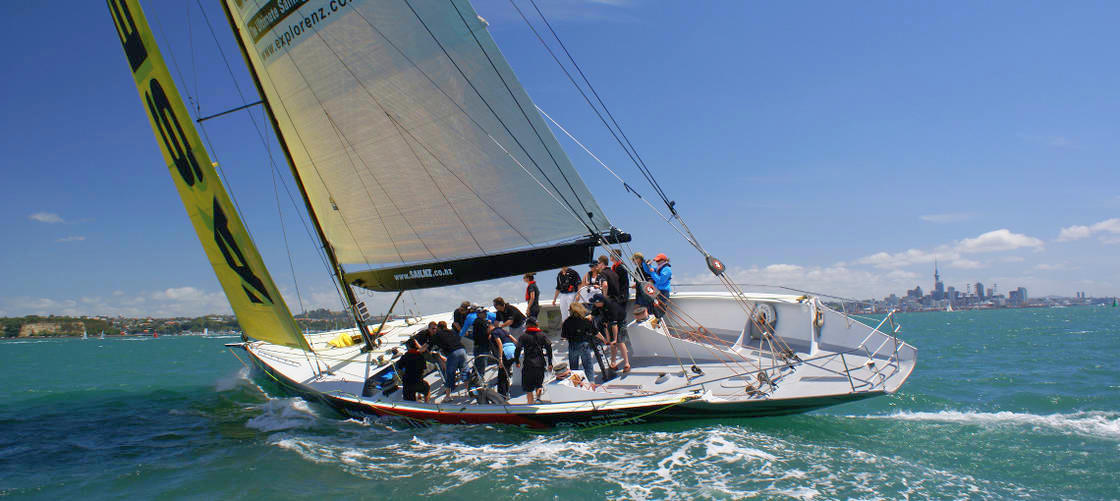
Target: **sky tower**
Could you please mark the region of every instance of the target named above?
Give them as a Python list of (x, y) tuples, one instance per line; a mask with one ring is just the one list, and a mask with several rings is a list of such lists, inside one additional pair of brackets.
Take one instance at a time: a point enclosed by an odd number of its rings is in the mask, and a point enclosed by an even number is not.
[(935, 300), (940, 300), (945, 299), (945, 292), (944, 285), (940, 278), (937, 260), (935, 259), (934, 285), (932, 293), (932, 298)]

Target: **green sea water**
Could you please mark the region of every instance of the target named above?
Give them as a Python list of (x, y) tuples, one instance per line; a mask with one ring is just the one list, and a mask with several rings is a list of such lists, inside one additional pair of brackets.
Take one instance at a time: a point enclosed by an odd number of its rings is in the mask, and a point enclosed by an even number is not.
[(237, 339), (174, 337), (94, 340), (21, 340), (0, 342), (0, 496), (40, 499), (127, 499), (394, 498), (426, 496), (456, 499), (743, 498), (845, 499), (849, 498), (1120, 499), (1120, 308), (1079, 308), (972, 311), (901, 315), (902, 337), (919, 348), (918, 368), (898, 394), (790, 417), (693, 422), (533, 434), (511, 427), (447, 426), (413, 429), (395, 421), (347, 421), (328, 410), (282, 394), (276, 388), (254, 380), (223, 344)]

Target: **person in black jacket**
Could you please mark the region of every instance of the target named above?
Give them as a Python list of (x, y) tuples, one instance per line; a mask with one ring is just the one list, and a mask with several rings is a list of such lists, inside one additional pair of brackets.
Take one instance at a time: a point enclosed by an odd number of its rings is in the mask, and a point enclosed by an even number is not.
[(592, 297), (592, 304), (594, 308), (592, 313), (599, 321), (607, 338), (607, 343), (610, 347), (610, 363), (613, 369), (617, 367), (617, 354), (621, 352), (623, 360), (622, 372), (630, 372), (629, 354), (625, 342), (620, 336), (620, 332), (625, 316), (625, 310), (615, 302), (600, 294)]
[(524, 352), (524, 362), (516, 362), (522, 370), (522, 386), (527, 396), (527, 404), (532, 404), (539, 400), (543, 391), (543, 383), (546, 371), (552, 368), (552, 350), (551, 343), (537, 326), (536, 318), (530, 318), (526, 320), (527, 326), (524, 333), (518, 341), (515, 352), (514, 359), (519, 361)]
[(424, 380), (424, 376), (427, 371), (427, 362), (423, 354), (426, 349), (426, 345), (423, 349), (410, 348), (396, 363), (396, 368), (402, 373), (403, 393), (403, 399), (409, 401), (416, 401), (418, 395), (423, 395), (423, 401), (428, 404), (430, 397), (430, 385)]
[(580, 276), (576, 271), (564, 265), (557, 275), (556, 286), (556, 291), (551, 304), (555, 306), (559, 297), (560, 301), (560, 307), (562, 320), (566, 320), (569, 310), (569, 306), (575, 299), (580, 286)]
[(591, 344), (595, 335), (594, 325), (586, 318), (587, 312), (583, 305), (579, 303), (571, 303), (568, 318), (563, 322), (561, 330), (561, 338), (568, 340), (568, 356), (569, 368), (574, 371), (582, 367), (588, 382), (594, 384), (595, 370), (592, 361), (592, 351)]
[(465, 370), (467, 353), (457, 332), (448, 329), (444, 322), (440, 322), (433, 340), (435, 344), (446, 358), (444, 369), (444, 381), (447, 391), (447, 396), (451, 395), (460, 372)]
[(527, 316), (538, 318), (540, 310), (539, 302), (540, 290), (535, 281), (535, 275), (532, 273), (528, 273), (524, 275), (524, 280), (527, 284), (525, 296), (527, 304)]
[(512, 336), (517, 337), (522, 333), (525, 326), (525, 315), (517, 308), (511, 304), (507, 303), (502, 297), (496, 297), (493, 301), (499, 326), (508, 331)]
[(618, 278), (618, 283), (617, 294), (613, 297), (625, 310), (630, 298), (630, 275), (627, 269), (622, 263), (621, 257), (617, 250), (611, 250), (611, 260), (612, 262), (611, 269)]

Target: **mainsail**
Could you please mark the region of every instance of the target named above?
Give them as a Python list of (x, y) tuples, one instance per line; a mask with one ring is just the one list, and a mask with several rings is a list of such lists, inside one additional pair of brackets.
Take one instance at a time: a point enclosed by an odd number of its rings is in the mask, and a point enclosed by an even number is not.
[(222, 185), (176, 88), (137, 0), (106, 0), (146, 112), (176, 186), (207, 255), (243, 330), (249, 336), (272, 343), (306, 350), (310, 349)]
[(225, 7), (311, 209), (339, 263), (358, 270), (344, 274), (346, 282), (376, 290), (401, 290), (472, 281), (584, 261), (600, 237), (611, 231), (611, 226), (503, 58), (481, 19), (466, 0), (432, 1), (386, 0), (224, 0)]

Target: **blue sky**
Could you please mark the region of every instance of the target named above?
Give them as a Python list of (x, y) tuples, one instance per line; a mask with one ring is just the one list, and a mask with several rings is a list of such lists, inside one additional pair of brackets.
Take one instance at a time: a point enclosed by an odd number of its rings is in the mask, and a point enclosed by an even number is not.
[[(879, 297), (918, 285), (929, 289), (934, 258), (947, 284), (963, 290), (967, 282), (1027, 287), (1032, 295), (1120, 295), (1120, 187), (1118, 130), (1120, 70), (1114, 62), (1120, 4), (1113, 2), (930, 2), (711, 2), (565, 1), (540, 4), (702, 242), (744, 283), (778, 283), (850, 296)], [(229, 311), (176, 194), (136, 95), (112, 24), (103, 2), (13, 4), (14, 14), (0, 34), (6, 55), (0, 142), (4, 156), (0, 259), (0, 316), (35, 313), (165, 315)], [(265, 259), (293, 308), (340, 305), (294, 205), (281, 189), (279, 197), (296, 276), (289, 269), (269, 160), (246, 112), (207, 122), (214, 150)], [(647, 195), (651, 191), (505, 0), (485, 0), (474, 4), (533, 99)], [(195, 96), (204, 115), (242, 104), (236, 88), (252, 95), (252, 86), (217, 2), (202, 2), (235, 73), (232, 80), (195, 2), (147, 2), (148, 14), (184, 74), (179, 89)], [(703, 262), (690, 247), (572, 144), (560, 140), (614, 224), (634, 234), (636, 249), (670, 254), (680, 281), (705, 281)], [(447, 310), (462, 297), (479, 300), (520, 294), (518, 280), (507, 280), (406, 296), (406, 307), (419, 311)], [(392, 299), (367, 295), (375, 305)]]

